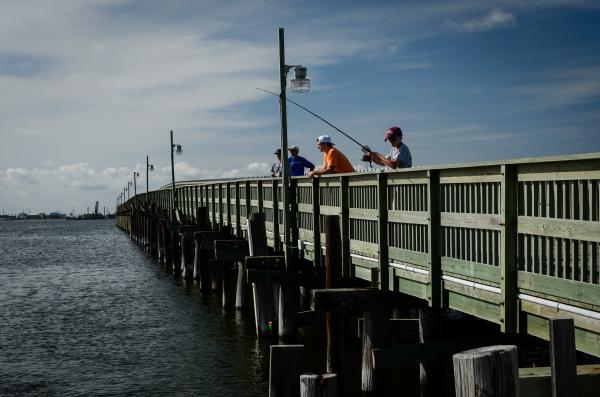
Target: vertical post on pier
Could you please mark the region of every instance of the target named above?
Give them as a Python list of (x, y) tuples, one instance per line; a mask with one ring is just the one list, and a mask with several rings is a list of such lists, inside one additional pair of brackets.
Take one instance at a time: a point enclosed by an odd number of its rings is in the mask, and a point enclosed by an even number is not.
[(552, 397), (576, 397), (577, 381), (576, 350), (574, 328), (574, 320), (569, 318), (561, 319), (550, 319), (549, 328), (550, 344), (551, 377), (552, 393)]
[(318, 270), (322, 265), (322, 256), (321, 241), (320, 218), (320, 205), (319, 178), (312, 178), (312, 190), (313, 212), (313, 231), (314, 265)]
[[(344, 347), (344, 315), (339, 312), (326, 312), (326, 318), (327, 341), (326, 364), (326, 372), (338, 374), (340, 385), (343, 385)], [(341, 287), (341, 242), (339, 217), (334, 215), (327, 215), (324, 223), (326, 239), (325, 265), (326, 275), (326, 287), (328, 289)]]
[(517, 266), (517, 247), (518, 231), (517, 227), (518, 219), (517, 211), (518, 191), (517, 169), (515, 165), (501, 165), (502, 180), (501, 184), (500, 211), (502, 228), (500, 232), (500, 270), (501, 280), (500, 284), (502, 297), (502, 302), (500, 306), (501, 322), (501, 330), (506, 333), (513, 334), (518, 333), (518, 309), (517, 286), (518, 269)]
[(340, 216), (341, 236), (341, 241), (342, 253), (341, 257), (342, 269), (342, 277), (348, 280), (351, 276), (351, 268), (352, 266), (350, 252), (349, 214), (349, 185), (348, 176), (340, 176), (341, 210)]
[[(445, 366), (443, 362), (430, 362), (428, 363), (420, 363), (420, 395), (423, 397), (435, 397), (443, 395), (445, 374)], [(443, 320), (441, 308), (424, 307), (419, 309), (419, 333), (420, 343), (426, 343), (433, 342), (440, 339), (443, 334)]]
[(388, 217), (387, 174), (383, 173), (379, 173), (377, 176), (378, 186), (378, 208), (379, 206), (378, 221), (379, 267), (379, 288), (385, 291), (389, 291), (389, 256), (388, 233)]
[(304, 374), (300, 376), (300, 397), (335, 397), (338, 395), (337, 390), (337, 374), (324, 374), (320, 375), (312, 374)]
[(270, 345), (270, 352), (269, 390), (269, 397), (296, 397), (300, 395), (300, 382), (302, 355), (305, 345)]
[(428, 295), (427, 299), (430, 307), (435, 308), (442, 308), (442, 284), (440, 243), (441, 239), (441, 219), (439, 170), (429, 170), (427, 173), (428, 179), (427, 194), (429, 219), (428, 230), (428, 237), (429, 259), (430, 264), (429, 275)]
[(233, 230), (231, 226), (232, 225), (231, 208), (231, 183), (228, 182), (225, 184), (226, 188), (226, 194), (225, 207), (227, 212), (227, 216), (226, 220), (227, 222), (228, 232), (229, 234), (233, 233)]
[(240, 194), (240, 184), (239, 182), (235, 182), (235, 218), (236, 228), (235, 235), (239, 238), (243, 237), (242, 236), (241, 221), (241, 217), (240, 213), (241, 211)]
[[(260, 283), (253, 283), (254, 312), (255, 314), (256, 332), (258, 337), (268, 336), (272, 336), (272, 329), (275, 325), (275, 310), (273, 298), (273, 286)], [(267, 255), (267, 243), (265, 221), (265, 217), (264, 213), (253, 213), (249, 216), (247, 224), (249, 249), (250, 256), (263, 256)], [(271, 323), (271, 328), (268, 324)]]
[(488, 396), (493, 397), (516, 397), (520, 396), (519, 389), (517, 346), (507, 345), (509, 346), (490, 346), (466, 351), (453, 355), (456, 397)]
[(279, 226), (279, 207), (278, 180), (274, 179), (272, 183), (272, 199), (273, 221), (273, 227), (274, 251), (279, 252), (281, 248), (281, 242)]

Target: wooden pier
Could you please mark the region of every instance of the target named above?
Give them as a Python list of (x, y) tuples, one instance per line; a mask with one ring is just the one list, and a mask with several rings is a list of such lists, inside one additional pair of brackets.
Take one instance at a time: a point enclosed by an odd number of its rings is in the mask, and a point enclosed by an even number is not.
[[(410, 295), (432, 309), (449, 308), (498, 324), (502, 332), (511, 335), (521, 333), (549, 340), (549, 320), (556, 318), (574, 319), (576, 349), (600, 358), (600, 153), (504, 161), (329, 175), (314, 179), (295, 177), (291, 180), (292, 241), (299, 259), (309, 263), (315, 273), (325, 274), (325, 216), (339, 216), (341, 284), (348, 285), (358, 279), (368, 282), (388, 299)], [(268, 245), (273, 255), (282, 252), (283, 228), (280, 178), (242, 178), (231, 179), (177, 182), (175, 194), (180, 212), (191, 224), (204, 224), (201, 228), (220, 233), (219, 239), (247, 239), (247, 218), (254, 213), (264, 213)], [(165, 245), (176, 246), (183, 223), (173, 215), (165, 216), (174, 206), (170, 185), (147, 194), (138, 194), (118, 208), (117, 225), (139, 239), (160, 256)], [(374, 366), (393, 361), (392, 350), (374, 349)], [(197, 219), (197, 208), (205, 208), (208, 219)], [(170, 237), (157, 232), (162, 228), (172, 232)], [(182, 255), (174, 249), (166, 256)]]

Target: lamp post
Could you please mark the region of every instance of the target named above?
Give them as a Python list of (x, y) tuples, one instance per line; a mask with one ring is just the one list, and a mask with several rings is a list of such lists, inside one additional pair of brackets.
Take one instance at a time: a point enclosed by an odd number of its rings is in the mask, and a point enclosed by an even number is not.
[(136, 177), (139, 177), (139, 172), (135, 171), (133, 173), (134, 184), (133, 182), (134, 188), (134, 196), (137, 203), (137, 186)]
[[(295, 79), (292, 80), (292, 91), (301, 93), (308, 92), (310, 88), (310, 80), (306, 78), (306, 68), (300, 65), (285, 65), (284, 28), (279, 28), (279, 45), (280, 67), (280, 106), (281, 128), (281, 147), (283, 153), (287, 153), (288, 142), (287, 139), (287, 119), (286, 96), (287, 74), (293, 68), (295, 71)], [(283, 209), (284, 241), (284, 250), (286, 262), (286, 266), (289, 266), (288, 258), (290, 255), (290, 249), (292, 245), (291, 239), (290, 226), (291, 213), (290, 210), (290, 176), (289, 165), (286, 155), (282, 162), (283, 167), (282, 178), (282, 198), (284, 210)]]
[(181, 145), (173, 143), (173, 130), (171, 130), (170, 133), (171, 162), (172, 174), (172, 190), (173, 208), (174, 211), (178, 206), (178, 198), (175, 189), (175, 185), (174, 162), (174, 153), (180, 155), (183, 153)]
[(132, 186), (133, 185), (131, 181), (128, 181), (127, 188), (126, 187), (127, 193), (127, 198), (129, 201), (130, 197), (130, 186)]
[(147, 203), (148, 201), (149, 182), (149, 171), (153, 171), (154, 170), (154, 166), (151, 164), (149, 164), (149, 156), (147, 156), (146, 167), (146, 196), (145, 198)]
[[(288, 146), (287, 135), (287, 120), (286, 97), (287, 74), (293, 68), (295, 72), (295, 79), (292, 80), (292, 91), (301, 93), (308, 92), (310, 88), (310, 80), (306, 78), (306, 68), (300, 65), (285, 65), (284, 28), (279, 28), (280, 93), (281, 147), (282, 153), (286, 154), (282, 161), (282, 191), (283, 213), (284, 243), (284, 251), (286, 268), (288, 271), (292, 269), (292, 262), (294, 259), (291, 252), (292, 245), (291, 236), (290, 185), (290, 175), (289, 164), (287, 160), (287, 150)], [(292, 336), (295, 331), (295, 321), (290, 319), (295, 315), (295, 306), (287, 307), (284, 300), (283, 286), (281, 287), (280, 300), (280, 310), (279, 335), (285, 337)], [(291, 320), (289, 323), (282, 319), (282, 315)]]

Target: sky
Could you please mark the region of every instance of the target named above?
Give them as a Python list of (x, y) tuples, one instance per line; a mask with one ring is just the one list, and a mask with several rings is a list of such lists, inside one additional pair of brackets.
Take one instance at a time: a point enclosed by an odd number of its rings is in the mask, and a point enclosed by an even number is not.
[[(288, 90), (288, 97), (317, 113), (373, 150), (388, 152), (385, 133), (390, 126), (400, 125), (416, 166), (595, 152), (600, 152), (600, 2), (579, 0), (435, 1), (238, 1), (20, 0), (0, 0), (0, 206), (4, 212), (84, 212), (97, 201), (111, 209), (136, 169), (141, 173), (137, 191), (145, 191), (146, 155), (156, 169), (148, 175), (152, 191), (170, 180), (170, 129), (185, 153), (176, 157), (176, 180), (266, 175), (274, 158), (272, 153), (279, 145), (279, 105), (277, 99), (254, 88), (279, 91), (278, 27), (285, 28), (285, 63), (306, 66), (312, 90), (301, 95)], [(288, 143), (300, 145), (300, 154), (320, 165), (321, 155), (315, 147), (315, 137), (327, 133), (354, 164), (360, 165), (360, 147), (315, 118), (290, 104), (288, 108)]]

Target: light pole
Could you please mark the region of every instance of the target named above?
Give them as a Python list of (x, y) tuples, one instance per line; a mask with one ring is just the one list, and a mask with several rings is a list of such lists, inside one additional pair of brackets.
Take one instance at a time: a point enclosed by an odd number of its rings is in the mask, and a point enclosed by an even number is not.
[(130, 186), (132, 186), (133, 185), (131, 181), (128, 181), (127, 188), (126, 187), (127, 193), (127, 198), (129, 201), (130, 197)]
[(149, 182), (149, 171), (153, 171), (154, 170), (154, 166), (151, 164), (149, 164), (149, 156), (147, 156), (146, 167), (146, 196), (145, 198), (147, 203), (148, 201)]
[(134, 194), (135, 200), (137, 203), (137, 186), (136, 177), (139, 177), (139, 172), (135, 171), (133, 173), (134, 184), (133, 182), (134, 188)]
[(180, 155), (183, 153), (181, 145), (173, 143), (173, 129), (170, 132), (170, 141), (171, 157), (172, 179), (172, 191), (173, 207), (174, 211), (178, 206), (178, 198), (175, 189), (175, 185), (174, 162), (174, 153)]
[[(306, 68), (300, 65), (285, 65), (284, 28), (279, 28), (280, 94), (281, 141), (281, 149), (285, 156), (282, 160), (282, 188), (284, 243), (285, 266), (287, 271), (293, 270), (294, 255), (292, 255), (290, 193), (290, 179), (289, 164), (287, 160), (287, 150), (288, 146), (287, 137), (287, 121), (286, 96), (287, 74), (293, 68), (295, 72), (295, 79), (291, 80), (292, 86), (292, 91), (301, 93), (310, 91), (310, 80), (306, 78)], [(295, 297), (295, 292), (289, 287), (280, 286), (279, 323), (279, 336), (284, 337), (291, 337), (295, 332), (295, 312), (297, 311), (294, 303)]]
[(310, 88), (310, 80), (306, 78), (306, 68), (300, 65), (285, 65), (284, 28), (279, 28), (280, 85), (280, 106), (281, 128), (281, 149), (286, 155), (282, 160), (283, 169), (282, 176), (282, 190), (284, 238), (284, 253), (287, 268), (290, 264), (290, 250), (292, 246), (291, 237), (290, 189), (290, 179), (289, 164), (287, 160), (287, 151), (288, 144), (287, 137), (287, 120), (286, 97), (287, 74), (293, 68), (295, 72), (295, 79), (292, 80), (292, 91), (301, 93), (308, 92)]
[(126, 186), (123, 190), (123, 203), (125, 203), (126, 199), (125, 201), (127, 190)]

